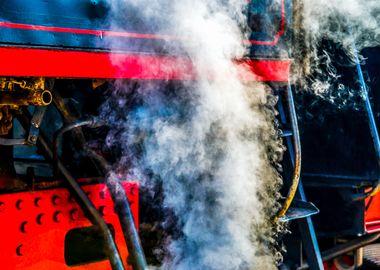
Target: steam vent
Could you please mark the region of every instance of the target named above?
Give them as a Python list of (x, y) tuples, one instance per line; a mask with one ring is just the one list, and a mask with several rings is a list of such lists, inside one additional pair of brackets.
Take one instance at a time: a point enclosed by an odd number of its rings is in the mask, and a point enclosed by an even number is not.
[(0, 2), (0, 270), (352, 270), (380, 269), (380, 0), (9, 0)]

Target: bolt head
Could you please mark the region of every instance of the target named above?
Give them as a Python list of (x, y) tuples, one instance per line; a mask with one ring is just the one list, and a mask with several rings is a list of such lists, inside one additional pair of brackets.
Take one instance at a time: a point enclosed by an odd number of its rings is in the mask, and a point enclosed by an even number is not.
[(53, 221), (57, 223), (61, 222), (63, 218), (63, 216), (62, 212), (58, 211), (54, 213), (53, 216)]
[(5, 211), (5, 203), (4, 202), (0, 202), (0, 213)]

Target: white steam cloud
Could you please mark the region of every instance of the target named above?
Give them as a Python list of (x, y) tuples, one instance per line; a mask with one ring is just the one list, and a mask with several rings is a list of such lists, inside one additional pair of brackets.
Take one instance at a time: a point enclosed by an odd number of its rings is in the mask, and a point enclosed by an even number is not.
[[(122, 152), (118, 173), (125, 173), (131, 178), (141, 178), (144, 186), (153, 186), (155, 179), (161, 179), (164, 193), (164, 207), (173, 211), (180, 229), (179, 236), (167, 239), (168, 254), (162, 262), (162, 269), (224, 269), (276, 269), (275, 234), (276, 230), (270, 221), (277, 208), (278, 191), (281, 180), (274, 166), (281, 156), (283, 148), (276, 135), (273, 104), (268, 87), (258, 83), (242, 83), (238, 74), (244, 71), (244, 67), (237, 68), (233, 61), (243, 57), (246, 51), (244, 45), (246, 22), (245, 11), (247, 0), (183, 0), (178, 1), (124, 1), (123, 5), (134, 8), (148, 21), (163, 17), (158, 33), (168, 31), (182, 37), (181, 48), (193, 63), (197, 74), (197, 81), (177, 83), (173, 86), (168, 82), (128, 83), (122, 82), (115, 84), (114, 98), (109, 100), (103, 107), (103, 116), (114, 122), (115, 127), (108, 136), (108, 144), (121, 144)], [(124, 15), (119, 0), (112, 5), (113, 20), (119, 20)], [(128, 107), (131, 99), (137, 103)], [(123, 23), (112, 21), (119, 27)]]
[[(166, 247), (158, 247), (157, 254), (166, 254), (162, 260), (161, 269), (232, 269), (276, 269), (277, 253), (274, 247), (277, 228), (271, 224), (271, 219), (277, 208), (278, 191), (282, 180), (274, 168), (282, 154), (283, 148), (276, 135), (274, 103), (267, 86), (257, 83), (242, 83), (237, 74), (244, 72), (244, 67), (238, 69), (232, 61), (243, 57), (246, 52), (243, 41), (247, 36), (245, 11), (247, 0), (209, 0), (153, 1), (111, 0), (111, 13), (110, 22), (114, 29), (128, 28), (132, 22), (155, 34), (170, 34), (180, 37), (178, 48), (171, 45), (165, 51), (176, 53), (181, 50), (193, 63), (197, 76), (197, 82), (115, 82), (113, 95), (103, 107), (102, 114), (115, 124), (107, 138), (109, 145), (119, 144), (121, 155), (116, 172), (133, 179), (141, 179), (142, 185), (155, 192), (154, 186), (162, 182), (164, 197), (163, 208), (173, 212), (180, 232), (166, 239)], [(340, 75), (336, 68), (337, 50), (329, 51), (324, 41), (332, 42), (352, 62), (354, 44), (359, 51), (365, 47), (376, 46), (380, 44), (380, 2), (376, 0), (308, 0), (297, 2), (294, 22), (295, 34), (293, 53), (297, 61), (293, 68), (295, 77), (305, 89), (332, 102), (338, 101), (346, 104), (359, 93), (339, 80)], [(166, 215), (165, 223), (172, 223), (173, 215)]]

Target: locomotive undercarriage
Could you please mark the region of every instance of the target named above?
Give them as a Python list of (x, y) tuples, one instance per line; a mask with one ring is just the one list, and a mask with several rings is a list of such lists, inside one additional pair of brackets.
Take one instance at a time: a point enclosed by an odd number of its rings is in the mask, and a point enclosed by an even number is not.
[[(77, 80), (56, 80), (40, 78), (25, 78), (21, 79), (3, 78), (1, 82), (0, 100), (2, 132), (0, 140), (1, 161), (0, 175), (1, 179), (0, 196), (1, 212), (11, 211), (9, 195), (13, 194), (19, 197), (15, 208), (22, 211), (27, 200), (22, 195), (24, 191), (33, 192), (34, 207), (39, 207), (37, 201), (44, 200), (37, 194), (53, 194), (51, 199), (52, 205), (58, 205), (57, 197), (61, 203), (62, 188), (69, 190), (69, 202), (77, 202), (77, 208), (71, 208), (67, 214), (75, 226), (75, 219), (80, 226), (94, 224), (93, 230), (99, 243), (94, 242), (89, 246), (76, 247), (71, 245), (65, 255), (71, 250), (86, 249), (92, 245), (105, 247), (73, 259), (69, 257), (62, 258), (69, 266), (72, 259), (76, 265), (108, 258), (113, 269), (123, 269), (127, 262), (121, 258), (121, 254), (125, 257), (126, 250), (115, 235), (115, 230), (122, 231), (129, 253), (129, 262), (137, 269), (143, 269), (146, 264), (132, 214), (137, 218), (138, 212), (138, 197), (136, 184), (126, 182), (127, 179), (118, 179), (108, 180), (107, 175), (111, 167), (101, 154), (88, 146), (87, 138), (98, 137), (96, 129), (101, 129), (105, 125), (93, 116), (102, 98), (97, 94), (97, 88), (103, 85), (105, 81)], [(64, 216), (64, 210), (56, 210), (49, 218), (46, 204), (36, 218), (31, 214), (27, 215), (19, 228), (19, 232), (24, 233), (30, 232), (26, 225), (32, 223), (49, 226), (49, 219), (53, 219), (59, 229), (59, 216)], [(104, 208), (110, 207), (112, 203), (107, 203), (99, 206), (89, 194), (97, 191), (96, 186), (100, 193), (108, 192), (119, 220), (121, 228), (114, 227), (110, 230), (107, 218), (104, 213)], [(19, 243), (14, 247), (6, 247), (19, 257), (28, 255), (26, 243)], [(126, 191), (129, 200), (131, 196), (134, 203), (132, 212), (128, 201)], [(60, 141), (62, 134), (65, 147), (61, 146)], [(75, 237), (83, 237), (79, 231)], [(71, 252), (72, 256), (78, 256), (75, 252)], [(103, 194), (99, 199), (106, 199)], [(83, 132), (82, 127), (89, 128)], [(10, 267), (13, 260), (8, 261)], [(29, 258), (31, 265), (34, 260)], [(62, 97), (60, 92), (64, 88)], [(116, 218), (110, 218), (115, 222)]]
[[(114, 233), (104, 225), (103, 214), (104, 209), (98, 205), (94, 207), (86, 186), (101, 184), (108, 186), (112, 194), (112, 187), (106, 180), (112, 167), (110, 163), (114, 162), (116, 157), (100, 146), (99, 142), (103, 142), (107, 131), (107, 123), (97, 118), (99, 107), (110, 94), (113, 82), (102, 80), (77, 80), (50, 79), (45, 81), (44, 90), (52, 94), (51, 106), (33, 106), (18, 105), (12, 127), (7, 134), (2, 136), (1, 157), (1, 194), (6, 194), (25, 191), (54, 190), (62, 188), (68, 188), (71, 200), (76, 198), (84, 215), (88, 216), (96, 228), (101, 228), (96, 237), (108, 252), (98, 255), (95, 259), (109, 258), (116, 268), (121, 259), (113, 258), (109, 254), (118, 254), (113, 248), (112, 240), (107, 235)], [(352, 231), (351, 236), (328, 236), (324, 239), (316, 238), (316, 231), (310, 217), (318, 213), (318, 209), (307, 200), (320, 202), (315, 196), (306, 197), (314, 188), (309, 173), (304, 173), (301, 178), (306, 180), (305, 191), (301, 180), (291, 206), (282, 221), (293, 220), (291, 229), (293, 233), (292, 237), (286, 236), (283, 240), (288, 250), (283, 267), (298, 267), (298, 269), (318, 269), (323, 261), (330, 261), (345, 254), (353, 254), (359, 264), (364, 251), (363, 246), (377, 241), (380, 236), (378, 233), (356, 237), (357, 231)], [(299, 104), (299, 100), (294, 100), (292, 86), (271, 84), (274, 94), (278, 96), (277, 108), (279, 112), (280, 134), (288, 150), (283, 162), (284, 172), (284, 195), (289, 191), (294, 180), (292, 173), (298, 170), (296, 161), (300, 156), (296, 109), (302, 111), (295, 101)], [(140, 234), (149, 264), (159, 264), (160, 259), (152, 250), (164, 240), (164, 231), (158, 226), (160, 219), (160, 209), (153, 205), (163, 199), (158, 197), (149, 197), (149, 193), (140, 192), (141, 201), (139, 226)], [(138, 237), (128, 223), (122, 231), (125, 237), (130, 237), (128, 250), (137, 252), (129, 258), (129, 263), (138, 264), (134, 267), (144, 267), (145, 261)], [(354, 191), (349, 191), (347, 196), (367, 196), (368, 192), (377, 188), (370, 181)], [(66, 258), (66, 262), (83, 263), (94, 255), (89, 253), (82, 256), (84, 261)], [(119, 212), (120, 217), (130, 222), (133, 218), (126, 212)], [(21, 243), (14, 248), (15, 254), (23, 254)], [(4, 104), (3, 106), (17, 106), (14, 104), (26, 104), (16, 100), (13, 104)], [(114, 203), (121, 197), (113, 196)], [(126, 209), (125, 200), (120, 209)], [(350, 256), (345, 258), (352, 264)], [(306, 255), (308, 264), (302, 258)], [(321, 230), (319, 220), (317, 230)], [(75, 250), (73, 244), (67, 246)], [(42, 81), (40, 78), (30, 81)], [(29, 139), (34, 136), (39, 139)], [(41, 108), (46, 111), (41, 113)], [(127, 197), (122, 194), (122, 199)], [(319, 247), (323, 250), (320, 254)], [(92, 227), (87, 224), (86, 228)]]

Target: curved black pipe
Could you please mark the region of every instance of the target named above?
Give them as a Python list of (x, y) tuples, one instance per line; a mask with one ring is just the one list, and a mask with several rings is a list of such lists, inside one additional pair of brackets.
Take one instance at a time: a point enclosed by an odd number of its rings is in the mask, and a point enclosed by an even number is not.
[[(143, 270), (148, 269), (146, 259), (134, 221), (126, 193), (119, 179), (109, 174), (105, 182), (108, 189), (114, 202), (115, 210), (118, 215), (124, 238), (128, 248), (130, 260), (134, 270)], [(53, 146), (53, 161), (57, 171), (63, 171), (59, 168), (58, 155), (58, 140), (63, 134), (76, 128), (86, 126), (93, 127), (105, 125), (107, 123), (99, 122), (93, 117), (86, 119), (77, 121), (65, 126), (56, 132), (54, 136)], [(111, 167), (106, 160), (89, 149), (82, 145), (87, 155), (91, 158), (97, 161), (107, 175), (111, 170)]]
[[(58, 169), (62, 174), (68, 185), (71, 191), (75, 196), (76, 200), (93, 224), (97, 226), (100, 230), (105, 241), (108, 256), (113, 270), (125, 270), (118, 250), (111, 233), (107, 225), (101, 215), (96, 208), (92, 203), (71, 174), (57, 158), (57, 165)], [(43, 132), (41, 130), (38, 140), (37, 145), (43, 152), (46, 157), (51, 160), (53, 159), (53, 153)], [(25, 128), (30, 125), (30, 115), (25, 109), (22, 115), (18, 116), (19, 123)]]
[(58, 175), (58, 141), (61, 136), (65, 133), (79, 127), (88, 126), (94, 127), (100, 124), (96, 121), (96, 117), (89, 117), (91, 118), (76, 121), (76, 122), (63, 126), (62, 128), (55, 132), (54, 136), (53, 137), (53, 168), (54, 176), (57, 177)]

